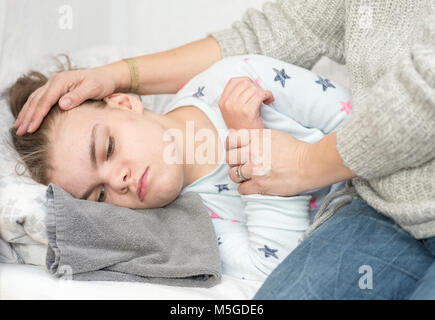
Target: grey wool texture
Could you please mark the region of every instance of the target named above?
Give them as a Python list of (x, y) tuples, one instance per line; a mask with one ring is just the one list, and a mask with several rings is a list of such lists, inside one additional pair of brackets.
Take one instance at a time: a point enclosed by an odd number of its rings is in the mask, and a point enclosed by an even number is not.
[[(209, 34), (219, 42), (224, 57), (252, 53), (270, 56), (309, 69), (323, 56), (346, 65), (350, 78), (353, 115), (337, 129), (337, 148), (344, 162), (358, 177), (352, 180), (356, 193), (371, 206), (392, 219), (419, 240), (435, 236), (435, 0), (280, 0), (265, 3), (262, 10), (248, 9), (240, 21), (235, 22), (231, 28)], [(341, 205), (334, 205), (331, 210), (338, 210)], [(324, 218), (313, 224), (318, 225)], [(350, 195), (354, 188), (349, 188)], [(330, 211), (325, 216), (332, 216)]]

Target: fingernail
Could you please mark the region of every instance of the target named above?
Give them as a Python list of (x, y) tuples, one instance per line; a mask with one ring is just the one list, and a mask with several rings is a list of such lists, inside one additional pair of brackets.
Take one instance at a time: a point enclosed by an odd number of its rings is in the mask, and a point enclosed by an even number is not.
[(21, 135), (21, 129), (22, 129), (21, 125), (17, 128), (16, 133), (17, 135)]
[(64, 98), (66, 99), (63, 99), (61, 103), (64, 108), (69, 108), (71, 105), (71, 100), (68, 98)]
[(33, 122), (31, 122), (28, 127), (27, 132), (30, 133), (33, 128)]

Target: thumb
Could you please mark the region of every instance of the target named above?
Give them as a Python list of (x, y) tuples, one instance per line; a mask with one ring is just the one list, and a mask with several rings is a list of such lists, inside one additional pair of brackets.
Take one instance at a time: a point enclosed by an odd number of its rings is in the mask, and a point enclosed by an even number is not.
[(266, 95), (263, 103), (267, 105), (269, 105), (273, 102), (275, 101), (273, 94), (271, 91), (266, 91)]

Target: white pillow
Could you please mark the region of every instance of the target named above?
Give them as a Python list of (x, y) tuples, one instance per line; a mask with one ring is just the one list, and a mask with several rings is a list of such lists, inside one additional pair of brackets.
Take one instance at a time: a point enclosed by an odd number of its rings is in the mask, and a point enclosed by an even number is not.
[[(15, 171), (15, 167), (19, 159), (17, 152), (12, 148), (12, 141), (8, 130), (13, 126), (14, 119), (4, 94), (0, 99), (0, 210), (0, 237), (9, 243), (19, 256), (16, 262), (39, 265), (45, 265), (45, 257), (47, 241), (44, 221), (45, 217), (46, 186), (36, 183), (28, 176), (18, 176)], [(120, 49), (109, 46), (100, 46), (73, 53), (69, 53), (73, 66), (83, 68), (89, 68), (107, 64), (127, 57), (141, 55), (133, 49)], [(160, 113), (171, 99), (173, 95), (158, 95), (141, 97), (145, 107)], [(35, 65), (33, 69), (41, 72), (48, 76), (56, 71), (57, 66), (51, 57), (45, 57), (39, 64)], [(20, 75), (11, 76), (9, 86), (15, 82)], [(3, 256), (11, 256), (6, 251)], [(7, 86), (0, 88), (3, 92)], [(21, 173), (23, 168), (19, 167)]]
[[(43, 204), (45, 200), (45, 186), (36, 183), (28, 177), (22, 176), (18, 176), (15, 171), (15, 166), (18, 159), (18, 154), (12, 147), (12, 142), (8, 131), (13, 123), (13, 117), (6, 100), (3, 97), (0, 101), (0, 135), (1, 142), (0, 147), (0, 232), (1, 238), (10, 243), (20, 256), (23, 261), (30, 264), (44, 264), (43, 256), (41, 259), (41, 253), (45, 252), (46, 239), (44, 221), (45, 213)], [(23, 245), (30, 245), (36, 249), (36, 256), (25, 250), (21, 253), (19, 252)]]

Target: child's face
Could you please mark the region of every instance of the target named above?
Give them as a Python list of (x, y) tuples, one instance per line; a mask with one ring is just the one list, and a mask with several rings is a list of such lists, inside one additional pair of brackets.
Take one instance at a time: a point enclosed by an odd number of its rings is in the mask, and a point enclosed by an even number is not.
[[(101, 200), (117, 205), (130, 208), (150, 208), (161, 207), (173, 201), (179, 194), (183, 186), (184, 178), (182, 165), (166, 164), (163, 160), (163, 150), (169, 142), (164, 142), (163, 135), (166, 129), (163, 122), (164, 117), (144, 109), (141, 101), (134, 96), (122, 94), (117, 94), (104, 99), (108, 104), (104, 109), (85, 105), (71, 110), (60, 117), (52, 132), (53, 136), (51, 163), (54, 168), (50, 175), (51, 181), (79, 199), (90, 189), (90, 195), (85, 199), (93, 201)], [(142, 203), (137, 194), (138, 182), (148, 167), (147, 182), (148, 187), (146, 195)], [(95, 142), (95, 167), (91, 159), (91, 137), (94, 128)]]

